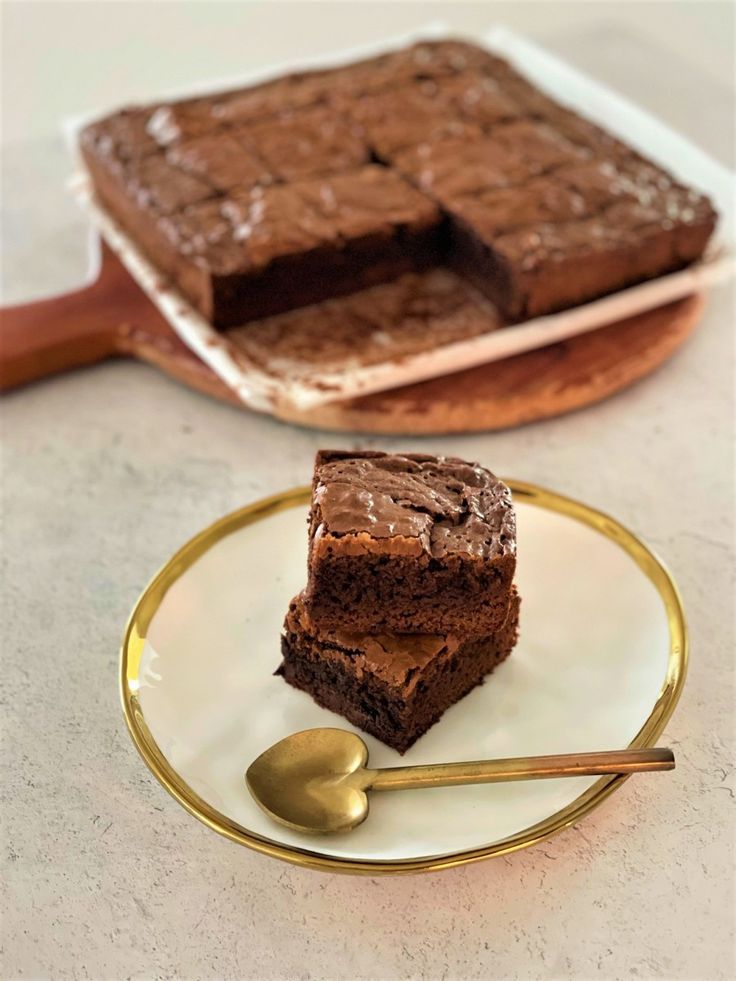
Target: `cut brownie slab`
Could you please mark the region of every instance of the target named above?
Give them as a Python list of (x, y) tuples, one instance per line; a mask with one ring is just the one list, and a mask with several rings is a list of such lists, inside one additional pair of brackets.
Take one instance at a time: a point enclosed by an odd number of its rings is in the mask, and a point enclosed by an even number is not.
[(350, 629), (367, 632), (488, 634), (501, 627), (506, 617), (515, 565), (515, 518), (509, 489), (487, 469), (455, 458), (373, 452), (319, 451), (316, 459), (309, 531), (309, 579), (305, 597), (311, 618), (323, 629)]
[(446, 710), (483, 681), (484, 677), (509, 655), (518, 640), (519, 596), (513, 588), (506, 620), (495, 632), (487, 636), (470, 638), (457, 635), (369, 635), (348, 631), (324, 631), (313, 622), (301, 595), (292, 602), (286, 617), (282, 639), (283, 661), (278, 671), (289, 684), (308, 693), (321, 706), (337, 713), (402, 754), (442, 716)]
[(424, 42), (346, 66), (287, 75), (256, 85), (180, 101), (126, 109), (86, 126), (79, 140), (98, 198), (147, 255), (217, 327), (229, 327), (395, 279), (406, 272), (446, 264), (484, 291), (506, 323), (566, 308), (687, 265), (701, 257), (717, 220), (708, 198), (682, 186), (619, 139), (550, 98), (501, 59), (471, 44), (449, 40)]

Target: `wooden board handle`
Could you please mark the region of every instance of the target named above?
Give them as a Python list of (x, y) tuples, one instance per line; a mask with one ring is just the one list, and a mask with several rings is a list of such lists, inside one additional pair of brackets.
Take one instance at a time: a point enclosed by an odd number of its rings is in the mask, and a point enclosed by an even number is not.
[(64, 370), (91, 364), (115, 355), (129, 356), (150, 363), (190, 386), (211, 395), (239, 404), (241, 400), (177, 336), (164, 316), (135, 281), (115, 254), (103, 241), (101, 245), (99, 274), (95, 281), (73, 292), (26, 304), (0, 309), (0, 390), (7, 390)]
[(177, 341), (168, 323), (107, 245), (101, 241), (99, 274), (94, 281), (74, 291), (25, 304), (0, 309), (0, 390), (7, 390), (71, 368), (92, 364), (115, 355), (130, 355), (167, 366), (167, 357)]
[(119, 322), (114, 311), (106, 310), (103, 276), (95, 282), (72, 292), (24, 304), (4, 307), (0, 312), (0, 390), (4, 391), (65, 370), (97, 362), (115, 354)]

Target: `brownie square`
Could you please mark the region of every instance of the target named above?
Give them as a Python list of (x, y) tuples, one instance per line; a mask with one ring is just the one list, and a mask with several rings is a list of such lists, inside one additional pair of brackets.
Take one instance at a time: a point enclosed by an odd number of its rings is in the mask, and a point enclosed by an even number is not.
[(593, 123), (583, 118), (573, 111), (552, 103), (540, 113), (540, 120), (566, 139), (575, 144), (591, 156), (614, 161), (625, 159), (635, 155), (631, 147)]
[(238, 130), (238, 136), (252, 146), (258, 156), (279, 180), (292, 181), (328, 174), (357, 169), (370, 161), (370, 151), (354, 125), (329, 107), (319, 105), (307, 109), (288, 111)]
[(520, 602), (516, 590), (512, 589), (507, 618), (494, 633), (479, 638), (448, 634), (368, 635), (353, 631), (325, 631), (314, 623), (301, 595), (292, 601), (285, 620), (281, 643), (283, 660), (277, 672), (291, 685), (308, 693), (321, 706), (341, 715), (353, 724), (403, 754), (422, 735), (439, 720), (445, 711), (483, 681), (486, 675), (508, 656), (517, 642)]
[(218, 104), (216, 98), (205, 97), (178, 101), (173, 103), (160, 105), (154, 109), (147, 123), (147, 133), (160, 148), (165, 148), (183, 140), (213, 134), (222, 126), (222, 122), (218, 117), (216, 108)]
[(476, 73), (479, 77), (496, 72), (502, 74), (504, 61), (477, 46), (462, 40), (425, 41), (350, 65), (320, 73), (323, 97), (330, 103), (388, 90), (403, 85), (446, 78), (459, 74)]
[(157, 152), (160, 147), (148, 129), (150, 119), (155, 109), (127, 108), (91, 124), (84, 129), (80, 137), (81, 149), (96, 156), (122, 162), (138, 159)]
[(473, 72), (494, 77), (502, 77), (512, 69), (504, 59), (473, 43), (454, 38), (433, 41), (420, 41), (407, 48), (393, 52), (386, 56), (391, 73), (395, 79), (409, 77), (423, 79), (438, 78), (459, 73)]
[(321, 629), (353, 629), (360, 632), (489, 634), (500, 627), (506, 618), (516, 558), (515, 518), (509, 489), (489, 471), (458, 459), (416, 454), (391, 454), (368, 451), (320, 451), (316, 457), (309, 527), (308, 585), (304, 596), (311, 617)]
[[(211, 304), (217, 324), (230, 325), (313, 303), (394, 278), (407, 271), (425, 268), (434, 262), (441, 219), (437, 207), (397, 174), (371, 164), (353, 172), (257, 189), (252, 192), (230, 195), (220, 208), (232, 225), (234, 248), (225, 268), (213, 267), (213, 295)], [(230, 297), (246, 297), (247, 307), (238, 302), (229, 307)]]
[(405, 148), (447, 137), (471, 138), (482, 134), (480, 127), (462, 117), (451, 97), (443, 93), (434, 82), (406, 85), (365, 96), (347, 103), (343, 108), (358, 126), (375, 157), (380, 161), (389, 162), (395, 154)]
[(542, 174), (561, 166), (574, 163), (590, 156), (588, 150), (544, 122), (531, 119), (527, 119), (508, 123), (493, 129), (489, 136), (498, 146), (506, 149), (517, 158), (524, 160), (531, 169), (531, 174)]
[(319, 83), (319, 72), (313, 76), (309, 74), (285, 76), (259, 85), (236, 89), (210, 96), (183, 100), (158, 106), (148, 122), (148, 131), (160, 147), (165, 148), (186, 140), (207, 135), (211, 136), (240, 129), (274, 117), (283, 112), (296, 110), (319, 104), (324, 98), (324, 84)]
[(486, 130), (499, 124), (523, 117), (526, 111), (516, 100), (505, 91), (496, 79), (473, 71), (458, 74), (423, 84), (423, 91), (431, 97), (438, 98), (451, 104), (461, 118)]
[[(273, 183), (275, 171), (231, 134), (224, 132), (195, 137), (175, 143), (166, 151), (166, 160), (175, 167), (206, 182), (217, 192), (226, 193), (237, 188), (241, 189)], [(188, 200), (187, 204), (196, 203)]]
[(120, 170), (120, 178), (125, 188), (125, 192), (139, 207), (155, 214), (172, 214), (187, 206), (198, 203), (214, 196), (215, 192), (212, 186), (204, 180), (179, 168), (164, 157), (157, 155), (131, 161)]

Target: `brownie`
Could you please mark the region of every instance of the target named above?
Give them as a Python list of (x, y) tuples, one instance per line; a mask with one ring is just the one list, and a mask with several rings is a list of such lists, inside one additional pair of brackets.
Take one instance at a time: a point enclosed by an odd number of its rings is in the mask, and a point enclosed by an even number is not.
[(685, 266), (701, 257), (718, 219), (707, 197), (681, 184), (616, 137), (549, 97), (502, 59), (472, 44), (450, 39), (422, 42), (346, 66), (289, 74), (252, 86), (174, 102), (124, 109), (86, 127), (79, 140), (99, 200), (148, 256), (215, 327), (230, 327), (341, 295), (436, 265), (448, 265), (486, 295), (506, 323), (563, 309)]
[(349, 630), (324, 630), (316, 625), (301, 595), (292, 601), (285, 620), (281, 643), (283, 660), (277, 672), (291, 685), (306, 692), (321, 706), (337, 713), (402, 754), (442, 716), (445, 711), (483, 681), (486, 675), (509, 655), (517, 641), (520, 601), (514, 587), (505, 621), (491, 634), (479, 637), (450, 634), (387, 634), (369, 635)]
[(329, 107), (319, 105), (302, 110), (287, 110), (273, 117), (237, 130), (238, 136), (252, 145), (258, 156), (278, 179), (288, 181), (357, 169), (371, 159), (369, 148), (353, 124)]
[[(233, 190), (271, 184), (276, 179), (274, 169), (269, 167), (262, 157), (245, 146), (243, 142), (227, 132), (215, 135), (208, 134), (179, 141), (167, 150), (165, 156), (169, 163), (183, 172), (193, 175), (205, 182), (216, 192), (226, 193)], [(188, 200), (187, 204), (196, 203)]]
[(525, 115), (525, 108), (508, 93), (496, 79), (475, 73), (463, 73), (434, 83), (438, 95), (450, 100), (457, 110), (461, 118), (486, 130), (499, 124), (521, 118)]
[(416, 454), (391, 454), (369, 451), (320, 451), (316, 457), (309, 527), (309, 567), (305, 600), (311, 617), (323, 630), (351, 628), (361, 632), (490, 634), (505, 621), (516, 560), (515, 518), (509, 489), (489, 471), (458, 459)]
[[(219, 326), (230, 326), (369, 286), (430, 265), (436, 257), (440, 218), (437, 206), (393, 171), (373, 165), (333, 176), (281, 184), (258, 184), (221, 195), (214, 194), (212, 170), (207, 180), (173, 166), (170, 150), (166, 158), (148, 157), (139, 163), (102, 168), (94, 156), (87, 161), (97, 179), (97, 192), (146, 251), (209, 320)], [(219, 172), (223, 178), (231, 164), (222, 158)]]
[(451, 261), (494, 302), (507, 320), (528, 318), (573, 306), (635, 283), (684, 267), (701, 255), (714, 228), (715, 214), (707, 198), (676, 183), (659, 169), (633, 156), (615, 163), (596, 160), (564, 165), (522, 184), (522, 190), (513, 186), (447, 196), (442, 202), (451, 220)]
[(147, 133), (155, 142), (160, 149), (168, 147), (185, 140), (215, 134), (224, 127), (217, 113), (219, 103), (216, 99), (207, 97), (179, 101), (157, 106), (151, 114), (146, 127)]
[(375, 158), (389, 164), (393, 156), (404, 148), (453, 136), (465, 139), (481, 135), (481, 128), (460, 114), (454, 101), (433, 82), (425, 83), (421, 82), (362, 96), (343, 107), (361, 131)]
[(87, 126), (82, 132), (80, 138), (80, 145), (82, 152), (106, 160), (112, 164), (159, 153), (159, 144), (149, 130), (150, 121), (156, 110), (153, 106), (149, 109), (135, 108), (125, 109)]
[(539, 120), (554, 130), (561, 136), (573, 143), (591, 156), (608, 160), (622, 160), (636, 155), (632, 148), (603, 129), (573, 111), (552, 103), (539, 116)]

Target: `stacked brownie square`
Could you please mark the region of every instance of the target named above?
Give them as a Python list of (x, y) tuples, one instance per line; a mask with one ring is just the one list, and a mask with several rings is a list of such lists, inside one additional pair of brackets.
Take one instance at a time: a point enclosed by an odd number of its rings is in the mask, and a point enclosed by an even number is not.
[(551, 99), (500, 58), (472, 44), (447, 40), (426, 42), (340, 68), (284, 76), (263, 84), (186, 100), (123, 110), (89, 125), (81, 135), (81, 150), (98, 198), (149, 257), (215, 326), (226, 328), (363, 289), (435, 265), (449, 265), (493, 301), (506, 323), (562, 309), (688, 265), (702, 254), (717, 220), (711, 202), (610, 134)]
[(291, 602), (284, 624), (280, 673), (289, 684), (308, 692), (314, 700), (403, 753), (455, 703), (477, 685), (510, 653), (517, 641), (520, 600), (513, 582), (516, 559), (515, 517), (509, 489), (487, 469), (455, 458), (372, 452), (319, 451), (316, 459), (309, 527), (308, 583), (305, 590)]

